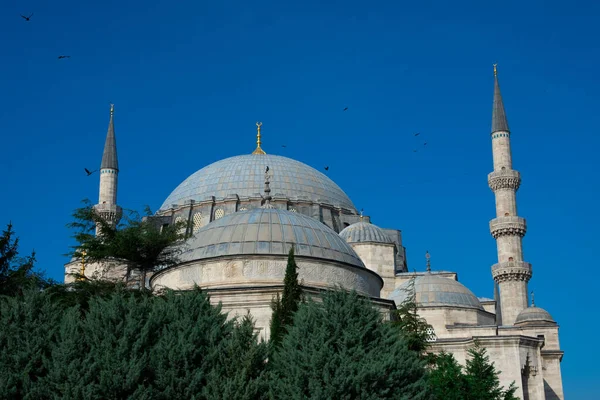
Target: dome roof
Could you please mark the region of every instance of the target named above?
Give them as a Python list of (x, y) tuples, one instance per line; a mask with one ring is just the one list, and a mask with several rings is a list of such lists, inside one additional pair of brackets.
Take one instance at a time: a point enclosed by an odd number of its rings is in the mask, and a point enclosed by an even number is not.
[(272, 195), (281, 194), (291, 199), (303, 197), (318, 203), (326, 203), (343, 207), (355, 211), (355, 207), (343, 190), (324, 174), (305, 164), (295, 160), (281, 156), (249, 154), (227, 158), (208, 165), (191, 175), (178, 186), (169, 196), (159, 210), (166, 210), (173, 204), (182, 204), (187, 200), (200, 201), (212, 196), (222, 200), (232, 193), (242, 197), (258, 196), (263, 191), (265, 166), (269, 166), (272, 173), (270, 184)]
[(385, 233), (382, 229), (368, 222), (359, 222), (350, 225), (343, 229), (338, 235), (348, 243), (360, 243), (364, 242), (385, 243), (392, 243), (392, 241)]
[[(467, 288), (456, 280), (429, 273), (414, 278), (414, 289), (418, 306), (422, 307), (449, 306), (483, 309), (477, 297)], [(409, 293), (408, 291), (411, 281), (409, 280), (398, 287), (390, 294), (389, 299), (394, 300), (397, 306), (401, 304), (407, 297)]]
[(551, 316), (547, 311), (538, 307), (533, 306), (526, 308), (520, 312), (515, 321), (515, 325), (528, 322), (546, 322), (555, 323), (554, 319)]
[(324, 224), (313, 218), (301, 214), (273, 208), (257, 208), (252, 210), (233, 213), (210, 223), (199, 230), (187, 243), (187, 249), (181, 256), (181, 261), (188, 261), (221, 256), (242, 255), (287, 255), (292, 243), (295, 248), (295, 254), (299, 256), (310, 257), (349, 264), (356, 267), (365, 268), (363, 263), (351, 247), (339, 237), (337, 233)]

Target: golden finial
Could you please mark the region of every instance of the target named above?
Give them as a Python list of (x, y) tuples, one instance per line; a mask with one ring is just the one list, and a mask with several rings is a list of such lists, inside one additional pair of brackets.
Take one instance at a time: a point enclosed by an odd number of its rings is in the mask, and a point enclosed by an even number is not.
[(497, 76), (497, 63), (495, 63), (494, 65), (493, 63), (494, 76)]
[(114, 113), (114, 104), (110, 104), (110, 111), (111, 117)]
[(267, 154), (262, 150), (261, 145), (261, 130), (262, 122), (256, 122), (257, 130), (257, 147), (253, 152), (252, 154), (257, 154), (262, 155)]
[(425, 255), (426, 261), (426, 266), (427, 272), (431, 272), (431, 268), (430, 259), (431, 257), (427, 250)]
[(363, 222), (363, 209), (361, 209), (360, 213), (360, 217), (358, 218), (360, 218), (360, 222)]

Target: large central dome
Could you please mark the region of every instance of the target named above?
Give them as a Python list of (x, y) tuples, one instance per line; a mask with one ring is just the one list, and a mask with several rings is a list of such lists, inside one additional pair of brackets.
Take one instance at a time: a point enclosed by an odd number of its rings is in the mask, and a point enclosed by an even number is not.
[(218, 161), (199, 170), (190, 176), (173, 191), (161, 206), (160, 210), (166, 210), (174, 204), (182, 205), (186, 200), (201, 201), (213, 196), (217, 199), (223, 199), (232, 194), (242, 197), (249, 197), (258, 196), (264, 190), (264, 175), (265, 167), (269, 166), (272, 176), (270, 180), (271, 193), (275, 195), (280, 194), (291, 199), (305, 198), (317, 203), (326, 203), (355, 211), (355, 207), (344, 191), (325, 175), (311, 167), (298, 161), (281, 156), (261, 154), (253, 154), (232, 157)]

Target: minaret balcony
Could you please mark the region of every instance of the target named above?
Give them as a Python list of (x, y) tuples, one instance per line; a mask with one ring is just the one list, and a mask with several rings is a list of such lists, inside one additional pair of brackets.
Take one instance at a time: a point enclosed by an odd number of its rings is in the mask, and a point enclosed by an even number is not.
[(494, 219), (490, 221), (490, 231), (495, 240), (499, 238), (497, 237), (504, 236), (517, 236), (524, 237), (527, 228), (525, 219), (517, 216), (502, 216)]
[(523, 261), (508, 261), (495, 264), (492, 267), (492, 276), (496, 283), (500, 283), (510, 281), (523, 281), (528, 282), (532, 276), (532, 268), (531, 264)]
[(111, 224), (117, 225), (122, 216), (122, 209), (119, 205), (109, 204), (103, 203), (105, 204), (98, 204), (94, 206), (94, 209), (99, 216), (105, 221)]
[(519, 187), (521, 182), (520, 172), (510, 169), (508, 170), (503, 170), (495, 171), (489, 174), (488, 175), (488, 184), (492, 191), (495, 191), (499, 189), (512, 189), (516, 191)]

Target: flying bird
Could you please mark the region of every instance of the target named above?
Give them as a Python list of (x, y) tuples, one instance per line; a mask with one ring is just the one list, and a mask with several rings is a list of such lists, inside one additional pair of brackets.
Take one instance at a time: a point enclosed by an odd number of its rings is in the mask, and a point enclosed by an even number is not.
[(72, 56), (62, 55), (61, 55), (57, 57), (59, 58), (57, 59), (62, 59), (69, 58)]
[(348, 107), (345, 107), (343, 111), (347, 111), (348, 109)]
[(327, 172), (329, 170), (329, 166), (325, 166), (324, 168)]
[(28, 22), (30, 21), (30, 19), (33, 15), (33, 13), (32, 13), (27, 17), (23, 15), (19, 15)]
[(417, 152), (416, 148), (415, 150), (414, 148), (413, 152)]
[(428, 145), (427, 144), (427, 142), (424, 142), (424, 146)]
[(414, 135), (415, 137), (420, 135), (420, 133), (415, 133)]
[(282, 145), (283, 149), (284, 148), (288, 147), (286, 145)]
[(85, 171), (88, 177), (89, 176), (98, 170), (91, 171), (86, 168), (84, 168)]

